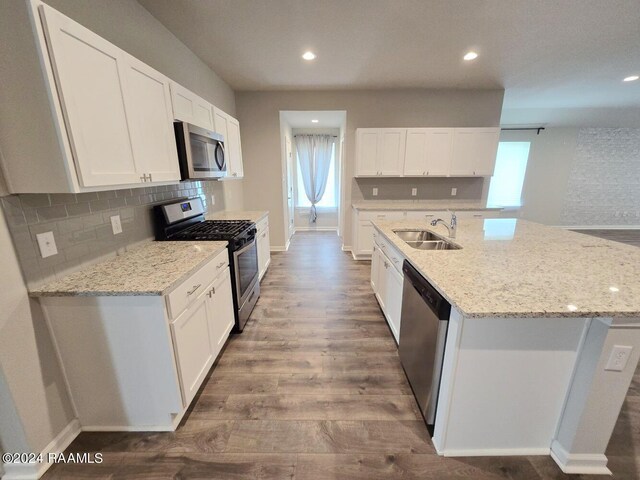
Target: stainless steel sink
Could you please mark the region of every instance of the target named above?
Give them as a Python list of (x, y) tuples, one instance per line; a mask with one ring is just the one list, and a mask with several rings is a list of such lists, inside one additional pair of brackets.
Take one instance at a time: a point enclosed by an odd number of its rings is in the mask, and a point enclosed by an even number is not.
[(394, 233), (409, 245), (410, 247), (421, 250), (456, 250), (461, 249), (461, 247), (430, 231), (426, 230), (394, 230)]

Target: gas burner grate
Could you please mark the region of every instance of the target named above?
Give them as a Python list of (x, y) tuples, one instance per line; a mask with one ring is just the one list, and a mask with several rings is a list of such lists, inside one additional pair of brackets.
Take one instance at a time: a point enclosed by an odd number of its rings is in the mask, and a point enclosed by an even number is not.
[(214, 240), (219, 239), (221, 240), (233, 238), (241, 233), (254, 224), (247, 220), (207, 220), (194, 225), (171, 237), (175, 240)]

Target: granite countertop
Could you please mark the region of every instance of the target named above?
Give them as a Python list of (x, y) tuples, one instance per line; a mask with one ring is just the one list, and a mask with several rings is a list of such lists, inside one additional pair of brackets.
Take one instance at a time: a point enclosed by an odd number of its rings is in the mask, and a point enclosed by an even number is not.
[(220, 211), (205, 215), (207, 220), (249, 220), (256, 223), (268, 216), (268, 211)]
[(364, 201), (353, 203), (352, 207), (358, 210), (379, 210), (402, 211), (441, 210), (465, 211), (472, 210), (502, 210), (502, 207), (488, 207), (479, 202), (465, 201), (437, 200), (432, 200), (428, 201)]
[(626, 317), (640, 317), (640, 248), (587, 235), (518, 219), (460, 219), (455, 242), (461, 246), (461, 250), (420, 251), (408, 246), (392, 231), (415, 228), (431, 230), (446, 237), (447, 233), (443, 226), (429, 227), (423, 222), (373, 222), (374, 226), (399, 250), (444, 297), (466, 317)]
[(158, 242), (152, 241), (114, 258), (94, 265), (32, 290), (28, 293), (33, 297), (56, 296), (158, 296), (167, 294), (177, 285), (227, 247), (227, 241), (211, 241), (199, 243), (188, 241), (176, 241)]

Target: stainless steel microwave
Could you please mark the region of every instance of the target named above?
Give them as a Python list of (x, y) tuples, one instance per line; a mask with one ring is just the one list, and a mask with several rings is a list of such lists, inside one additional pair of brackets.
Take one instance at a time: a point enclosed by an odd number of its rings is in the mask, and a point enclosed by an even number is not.
[(182, 179), (213, 179), (225, 177), (227, 173), (227, 167), (223, 136), (212, 131), (184, 122), (174, 122), (179, 162)]

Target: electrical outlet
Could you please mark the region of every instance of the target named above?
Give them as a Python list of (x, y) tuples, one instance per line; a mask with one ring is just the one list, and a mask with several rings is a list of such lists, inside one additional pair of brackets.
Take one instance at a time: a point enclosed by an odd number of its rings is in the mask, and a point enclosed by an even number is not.
[(412, 196), (417, 196), (417, 188), (413, 187), (415, 188), (412, 188), (411, 193)]
[(626, 346), (614, 345), (610, 356), (606, 366), (604, 370), (615, 371), (622, 371), (626, 366), (631, 353), (633, 348), (632, 346)]
[(372, 191), (372, 195), (375, 196), (379, 195), (378, 194), (378, 189), (377, 187), (373, 187)]
[(215, 195), (213, 194), (211, 194), (211, 204), (212, 206), (215, 205)]
[(111, 224), (112, 226), (112, 230), (114, 235), (122, 233), (122, 229), (121, 220), (119, 215), (115, 215), (110, 217)]
[(39, 247), (42, 258), (46, 258), (57, 254), (58, 253), (53, 232), (49, 231), (44, 233), (37, 234), (36, 237)]
[(457, 187), (456, 189), (455, 187), (451, 189), (451, 196), (456, 196), (457, 194)]

